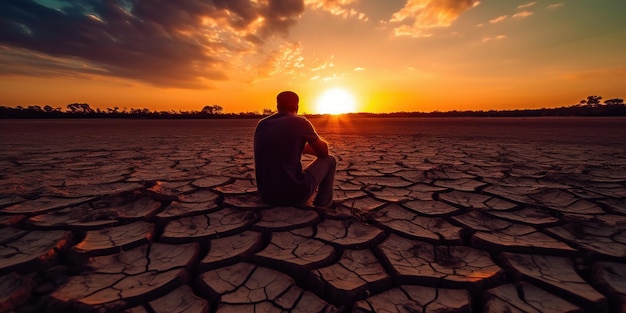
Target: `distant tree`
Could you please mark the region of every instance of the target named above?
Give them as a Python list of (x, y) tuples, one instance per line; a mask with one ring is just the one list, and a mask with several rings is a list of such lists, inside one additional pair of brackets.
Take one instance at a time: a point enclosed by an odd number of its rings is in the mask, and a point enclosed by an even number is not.
[(200, 113), (204, 114), (213, 115), (221, 114), (223, 113), (223, 109), (221, 106), (217, 105), (208, 105), (204, 107), (203, 108)]
[(75, 113), (85, 114), (89, 113), (93, 113), (94, 111), (90, 106), (89, 104), (85, 103), (73, 103), (67, 105), (67, 108), (70, 112)]
[(114, 107), (112, 108), (108, 108), (106, 109), (108, 114), (118, 114), (119, 112), (119, 107)]
[(275, 112), (271, 109), (265, 108), (263, 109), (263, 113), (261, 114), (266, 115), (271, 115)]
[(612, 99), (608, 99), (604, 101), (605, 104), (610, 105), (620, 105), (624, 104), (624, 100), (620, 98), (614, 98)]
[[(588, 96), (585, 102), (586, 102), (587, 106), (594, 107), (600, 105), (600, 100), (603, 98), (600, 96)], [(581, 103), (583, 103), (582, 100)]]
[(41, 112), (44, 110), (38, 105), (29, 105), (27, 109), (31, 111), (37, 112)]
[(60, 108), (55, 108), (49, 105), (45, 105), (47, 106), (44, 106), (43, 110), (47, 113), (57, 112), (60, 111)]
[(151, 109), (145, 108), (139, 109), (131, 108), (130, 110), (130, 114), (139, 115), (149, 115), (151, 113), (150, 110)]
[(91, 109), (89, 104), (86, 103), (82, 103), (84, 104), (81, 104), (82, 111), (85, 113), (93, 113), (94, 111), (95, 110)]

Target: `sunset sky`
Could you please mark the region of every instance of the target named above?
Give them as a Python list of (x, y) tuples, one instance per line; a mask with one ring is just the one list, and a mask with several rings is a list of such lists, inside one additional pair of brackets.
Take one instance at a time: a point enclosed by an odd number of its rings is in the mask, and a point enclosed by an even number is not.
[(275, 109), (275, 95), (282, 90), (292, 90), (301, 95), (300, 112), (318, 113), (317, 100), (326, 89), (341, 88), (353, 96), (357, 111), (372, 112), (475, 110), (555, 107), (571, 105), (591, 94), (607, 98), (626, 97), (626, 1), (620, 0), (297, 0), (1, 0), (0, 5), (0, 106), (48, 105), (65, 108), (68, 103), (87, 102), (94, 108), (148, 108), (152, 110), (201, 110), (204, 105), (221, 105), (225, 112), (261, 111), (265, 108)]

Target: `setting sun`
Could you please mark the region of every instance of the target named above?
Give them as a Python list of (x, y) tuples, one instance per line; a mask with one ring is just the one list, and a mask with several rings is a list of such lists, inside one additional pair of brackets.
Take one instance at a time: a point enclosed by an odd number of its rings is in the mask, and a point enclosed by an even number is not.
[(354, 112), (356, 108), (356, 104), (353, 96), (347, 90), (339, 88), (333, 88), (325, 91), (318, 99), (316, 103), (316, 107), (319, 114), (340, 114)]

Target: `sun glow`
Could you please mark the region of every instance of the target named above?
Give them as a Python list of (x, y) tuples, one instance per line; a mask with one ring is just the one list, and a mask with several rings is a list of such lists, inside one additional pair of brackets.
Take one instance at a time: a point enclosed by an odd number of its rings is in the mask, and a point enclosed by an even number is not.
[(354, 112), (356, 108), (356, 104), (353, 96), (347, 90), (339, 88), (335, 88), (327, 90), (318, 98), (316, 102), (316, 106), (318, 113), (323, 114), (340, 114)]

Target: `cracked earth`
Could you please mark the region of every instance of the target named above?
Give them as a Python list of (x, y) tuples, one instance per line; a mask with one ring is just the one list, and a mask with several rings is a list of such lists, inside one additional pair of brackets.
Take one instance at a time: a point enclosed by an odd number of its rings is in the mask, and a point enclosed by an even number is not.
[(272, 207), (261, 202), (256, 192), (251, 145), (255, 120), (159, 121), (2, 121), (0, 149), (0, 312), (486, 312), (626, 312), (626, 126), (624, 119), (329, 119), (311, 119), (320, 134), (331, 142), (331, 151), (338, 159), (334, 206), (326, 211), (315, 207)]

